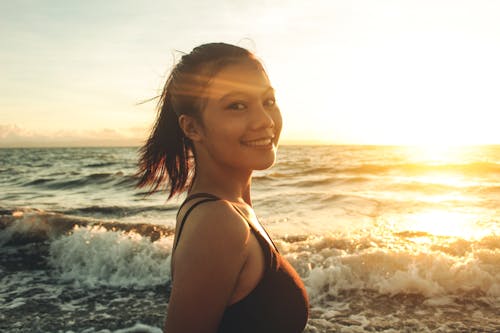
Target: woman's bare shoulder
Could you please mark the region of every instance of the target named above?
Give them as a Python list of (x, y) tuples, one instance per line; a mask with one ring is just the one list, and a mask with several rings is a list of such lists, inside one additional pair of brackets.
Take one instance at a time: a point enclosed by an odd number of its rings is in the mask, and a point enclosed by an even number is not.
[(220, 250), (229, 251), (243, 251), (246, 247), (250, 233), (250, 228), (248, 224), (229, 202), (225, 200), (217, 200), (203, 203), (197, 206), (190, 213), (184, 224), (181, 239), (176, 251), (183, 252), (183, 248), (188, 248), (221, 247)]

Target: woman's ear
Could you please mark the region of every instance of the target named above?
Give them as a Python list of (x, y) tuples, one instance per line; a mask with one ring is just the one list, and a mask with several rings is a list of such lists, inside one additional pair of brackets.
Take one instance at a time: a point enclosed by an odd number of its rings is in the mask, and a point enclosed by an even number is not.
[(193, 141), (200, 141), (202, 138), (202, 134), (201, 129), (196, 119), (191, 116), (183, 114), (179, 116), (178, 121), (179, 125), (185, 136)]

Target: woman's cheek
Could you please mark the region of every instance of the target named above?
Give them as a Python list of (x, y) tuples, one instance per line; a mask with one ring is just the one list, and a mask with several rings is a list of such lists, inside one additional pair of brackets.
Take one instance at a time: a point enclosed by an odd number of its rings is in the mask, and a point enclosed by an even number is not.
[(275, 113), (275, 117), (274, 121), (275, 125), (275, 135), (278, 139), (282, 129), (282, 118), (281, 113), (279, 108), (277, 108), (277, 112)]

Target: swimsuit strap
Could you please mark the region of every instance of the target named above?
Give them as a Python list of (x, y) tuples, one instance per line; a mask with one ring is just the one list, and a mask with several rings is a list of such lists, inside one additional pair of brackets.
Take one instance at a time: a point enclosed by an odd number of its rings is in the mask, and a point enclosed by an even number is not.
[(182, 207), (189, 201), (197, 198), (204, 197), (205, 199), (199, 201), (192, 205), (187, 211), (184, 215), (184, 216), (179, 227), (179, 231), (176, 242), (175, 243), (172, 252), (175, 250), (180, 238), (184, 224), (187, 218), (190, 213), (196, 206), (205, 202), (221, 200), (218, 197), (209, 193), (205, 193), (201, 192), (202, 193), (198, 193), (188, 196), (184, 201), (179, 208), (179, 211), (177, 215), (178, 215)]
[(215, 199), (220, 200), (220, 198), (212, 194), (203, 192), (199, 192), (201, 193), (197, 193), (187, 196), (183, 202), (179, 207), (177, 215), (178, 215), (182, 207), (190, 200), (202, 197)]
[[(231, 204), (236, 211), (246, 220), (252, 230), (260, 236), (266, 244), (270, 245), (266, 239), (261, 235), (260, 231), (256, 229), (246, 216), (238, 207), (233, 204)], [(279, 251), (274, 242), (267, 232), (267, 230), (261, 225), (261, 226), (264, 231), (268, 237), (272, 244), (275, 250), (275, 251), (279, 253)]]

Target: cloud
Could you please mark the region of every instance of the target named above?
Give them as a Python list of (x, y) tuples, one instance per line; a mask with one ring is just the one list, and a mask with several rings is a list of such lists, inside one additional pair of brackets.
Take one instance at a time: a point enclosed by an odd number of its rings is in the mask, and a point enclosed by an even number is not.
[(92, 130), (63, 130), (39, 132), (29, 129), (21, 127), (15, 124), (10, 124), (4, 125), (0, 124), (0, 147), (43, 147), (98, 146), (137, 146), (142, 144), (147, 136), (147, 129), (140, 127), (134, 127), (119, 129), (104, 128)]

